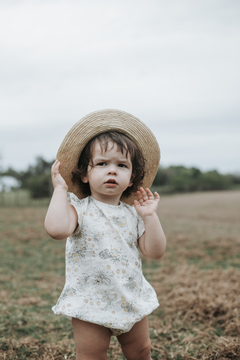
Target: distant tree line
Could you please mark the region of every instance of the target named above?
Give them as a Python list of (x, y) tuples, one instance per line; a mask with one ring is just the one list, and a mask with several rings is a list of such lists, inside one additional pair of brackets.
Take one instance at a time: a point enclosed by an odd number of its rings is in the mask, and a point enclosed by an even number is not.
[[(232, 189), (237, 186), (240, 187), (240, 174), (226, 174), (224, 175), (219, 173), (215, 170), (206, 172), (202, 172), (198, 169), (194, 167), (190, 168), (187, 168), (183, 166), (171, 166), (167, 168), (159, 167), (154, 181), (153, 186), (163, 193), (195, 192), (196, 191), (208, 191)], [(27, 189), (30, 193), (32, 198), (43, 198), (51, 196), (53, 189), (51, 179), (51, 168), (53, 161), (48, 162), (41, 157), (37, 157), (34, 165), (29, 166), (26, 171), (17, 171), (11, 168), (5, 171), (0, 171), (0, 177), (6, 176), (10, 176), (18, 180), (20, 184), (19, 189)]]
[(26, 171), (17, 171), (11, 168), (5, 171), (0, 173), (0, 176), (10, 176), (18, 180), (20, 184), (19, 189), (26, 189), (30, 191), (31, 197), (36, 199), (41, 198), (50, 197), (53, 190), (51, 179), (51, 167), (54, 161), (48, 162), (41, 157), (37, 157), (34, 165), (29, 166)]
[(159, 167), (159, 168), (152, 186), (161, 187), (162, 192), (169, 193), (204, 191), (224, 190), (231, 189), (240, 185), (240, 174), (226, 174), (224, 175), (215, 170), (210, 171), (206, 172), (202, 172), (197, 168), (193, 167), (191, 168), (187, 168), (183, 166), (171, 166), (167, 168)]

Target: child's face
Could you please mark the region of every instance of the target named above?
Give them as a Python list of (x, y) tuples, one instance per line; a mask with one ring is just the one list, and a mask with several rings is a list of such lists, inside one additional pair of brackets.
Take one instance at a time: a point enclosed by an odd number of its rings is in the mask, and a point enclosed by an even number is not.
[(106, 152), (102, 152), (101, 147), (97, 140), (93, 146), (92, 155), (92, 162), (93, 166), (88, 165), (88, 171), (86, 176), (81, 179), (85, 183), (89, 182), (89, 186), (91, 191), (91, 195), (97, 200), (103, 202), (113, 205), (118, 205), (121, 195), (128, 187), (132, 185), (131, 177), (132, 175), (132, 163), (129, 154), (126, 158), (126, 153), (122, 153), (117, 149), (117, 145), (115, 143), (109, 142), (108, 147)]

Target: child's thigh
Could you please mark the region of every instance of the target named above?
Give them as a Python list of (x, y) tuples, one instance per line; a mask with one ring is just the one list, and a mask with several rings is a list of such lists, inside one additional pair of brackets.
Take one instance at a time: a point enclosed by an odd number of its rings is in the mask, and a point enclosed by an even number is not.
[(74, 318), (72, 318), (72, 326), (73, 328), (75, 345), (76, 349), (77, 359), (107, 359), (107, 351), (110, 343), (111, 333), (109, 329), (99, 325), (87, 322)]
[(122, 334), (118, 336), (118, 340), (120, 343), (124, 354), (127, 359), (142, 359), (146, 360), (151, 359), (151, 342), (149, 336), (149, 330), (148, 317), (144, 317), (141, 321), (136, 323), (129, 332)]

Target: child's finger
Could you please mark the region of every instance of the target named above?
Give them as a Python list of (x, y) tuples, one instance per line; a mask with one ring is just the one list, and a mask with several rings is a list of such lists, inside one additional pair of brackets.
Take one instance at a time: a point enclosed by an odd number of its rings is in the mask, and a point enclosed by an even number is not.
[(51, 173), (53, 174), (56, 164), (57, 160), (53, 163), (53, 164), (51, 168)]
[(160, 200), (160, 195), (156, 192), (154, 192), (155, 199), (159, 202)]
[(55, 160), (52, 166), (52, 168), (56, 167), (56, 165), (60, 162), (57, 160)]
[(53, 164), (51, 170), (52, 175), (57, 175), (59, 173), (60, 163), (57, 159)]
[(160, 196), (155, 190), (154, 194), (157, 199), (160, 199)]
[(148, 195), (142, 186), (141, 188), (140, 186), (140, 191), (143, 199), (144, 201), (148, 200)]
[(140, 204), (143, 203), (143, 199), (142, 195), (140, 191), (137, 191), (138, 200)]
[(146, 193), (148, 194), (148, 198), (151, 200), (154, 200), (154, 197), (152, 193), (149, 188), (146, 188)]

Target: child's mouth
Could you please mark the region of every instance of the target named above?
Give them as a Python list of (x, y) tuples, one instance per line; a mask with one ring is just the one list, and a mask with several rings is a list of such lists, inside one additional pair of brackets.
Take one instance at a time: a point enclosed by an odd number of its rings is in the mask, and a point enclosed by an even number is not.
[(117, 185), (117, 183), (115, 179), (110, 179), (106, 181), (105, 184), (107, 187), (116, 187)]

